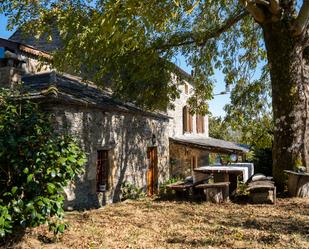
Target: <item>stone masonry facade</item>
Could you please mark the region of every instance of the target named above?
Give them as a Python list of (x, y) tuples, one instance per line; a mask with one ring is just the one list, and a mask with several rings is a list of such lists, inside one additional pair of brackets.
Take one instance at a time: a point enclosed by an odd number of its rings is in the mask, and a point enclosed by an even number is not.
[[(121, 186), (123, 182), (127, 181), (146, 191), (147, 179), (147, 170), (148, 166), (147, 149), (152, 145), (151, 139), (154, 134), (156, 137), (156, 144), (158, 155), (158, 181), (156, 186), (169, 178), (169, 143), (166, 131), (168, 122), (145, 116), (127, 113), (109, 112), (105, 112), (99, 109), (66, 105), (53, 105), (48, 107), (48, 111), (54, 115), (55, 125), (60, 132), (65, 132), (73, 135), (79, 139), (84, 150), (87, 154), (88, 160), (84, 174), (79, 176), (65, 191), (66, 195), (66, 207), (74, 209), (97, 207), (110, 203), (119, 201), (121, 197)], [(96, 187), (97, 153), (100, 150), (108, 150), (109, 170), (108, 180), (109, 184), (107, 191), (103, 193), (98, 193)]]

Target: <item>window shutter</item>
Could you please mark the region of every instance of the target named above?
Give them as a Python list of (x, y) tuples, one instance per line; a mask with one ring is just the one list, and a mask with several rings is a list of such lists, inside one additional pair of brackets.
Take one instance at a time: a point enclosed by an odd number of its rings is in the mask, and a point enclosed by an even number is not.
[(188, 113), (187, 108), (188, 110), (187, 106), (184, 106), (183, 109), (183, 133), (187, 132), (188, 130)]
[(200, 133), (200, 115), (197, 114), (196, 117), (196, 129), (197, 133)]
[(190, 112), (189, 111), (188, 109), (188, 113), (189, 121), (188, 119), (189, 125), (189, 132), (192, 133), (193, 131), (193, 118)]
[(184, 106), (183, 109), (183, 133), (187, 132), (192, 133), (193, 131), (193, 119), (192, 115), (191, 115), (188, 107), (186, 106)]
[(196, 117), (197, 133), (204, 133), (204, 116), (200, 115), (197, 115)]

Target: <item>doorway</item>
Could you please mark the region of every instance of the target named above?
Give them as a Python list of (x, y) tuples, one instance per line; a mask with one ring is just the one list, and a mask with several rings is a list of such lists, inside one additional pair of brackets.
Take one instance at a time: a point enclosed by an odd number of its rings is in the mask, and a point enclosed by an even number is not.
[(157, 147), (148, 147), (147, 152), (147, 154), (149, 161), (147, 173), (147, 195), (150, 196), (151, 196), (157, 193), (158, 181), (158, 166), (157, 151)]

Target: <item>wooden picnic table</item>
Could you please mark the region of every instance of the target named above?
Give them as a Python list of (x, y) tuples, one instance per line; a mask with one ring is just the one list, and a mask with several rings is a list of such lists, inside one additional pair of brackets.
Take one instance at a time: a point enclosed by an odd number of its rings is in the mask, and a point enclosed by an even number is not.
[(194, 169), (195, 174), (196, 173), (207, 174), (213, 174), (214, 176), (214, 182), (217, 183), (228, 182), (230, 183), (229, 188), (229, 194), (233, 196), (236, 192), (237, 186), (237, 177), (241, 175), (243, 176), (244, 174), (245, 169), (243, 168), (231, 166), (205, 166), (198, 168)]

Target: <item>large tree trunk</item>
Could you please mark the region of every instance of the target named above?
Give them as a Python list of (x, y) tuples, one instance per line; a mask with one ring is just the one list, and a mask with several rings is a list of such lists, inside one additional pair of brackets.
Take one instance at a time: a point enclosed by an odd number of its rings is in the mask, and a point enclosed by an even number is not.
[(306, 59), (305, 41), (304, 36), (294, 36), (289, 25), (290, 22), (284, 21), (279, 22), (263, 24), (264, 38), (266, 46), (272, 85), (272, 101), (275, 129), (274, 134), (273, 157), (273, 175), (279, 189), (283, 190), (285, 178), (283, 170), (288, 169), (295, 169), (295, 166), (304, 165), (309, 173), (308, 137), (309, 135), (308, 117), (309, 75), (308, 61)]

